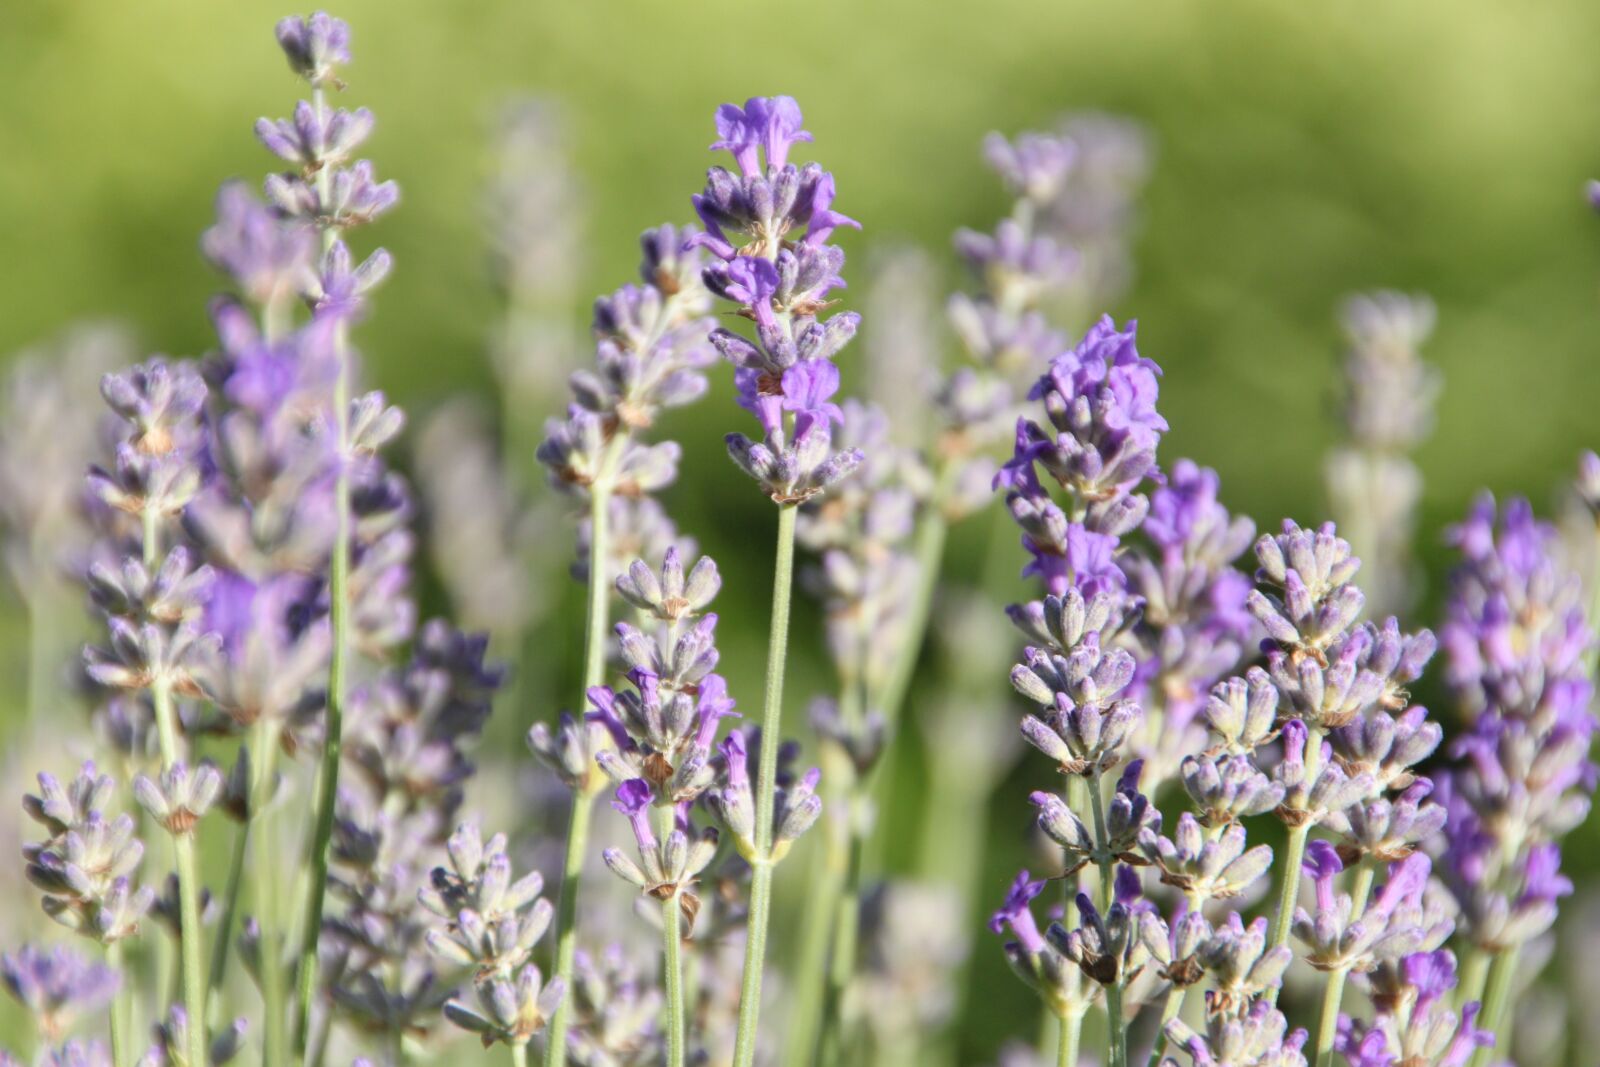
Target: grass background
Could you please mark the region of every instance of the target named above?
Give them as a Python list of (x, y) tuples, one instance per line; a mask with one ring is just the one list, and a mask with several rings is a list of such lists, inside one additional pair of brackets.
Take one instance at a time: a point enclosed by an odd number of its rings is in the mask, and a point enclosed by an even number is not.
[[(1438, 301), (1440, 326), (1427, 354), (1446, 376), (1437, 429), (1418, 457), (1427, 478), (1419, 543), (1436, 591), (1445, 564), (1438, 537), (1479, 485), (1548, 503), (1580, 447), (1594, 446), (1600, 226), (1582, 201), (1583, 180), (1600, 172), (1600, 6), (1580, 0), (1504, 5), (1478, 0), (1301, 4), (1263, 0), (1180, 0), (1120, 5), (1064, 0), (814, 2), (803, 6), (479, 1), (445, 3), (350, 1), (336, 10), (355, 26), (349, 98), (379, 115), (369, 154), (404, 190), (403, 206), (373, 231), (398, 264), (359, 338), (375, 380), (400, 403), (422, 412), (447, 393), (492, 391), (486, 348), (499, 308), (488, 278), (481, 198), (495, 108), (530, 91), (566, 108), (587, 212), (576, 292), (605, 292), (632, 275), (637, 231), (664, 219), (685, 220), (707, 160), (715, 104), (778, 91), (800, 98), (818, 157), (837, 174), (840, 207), (867, 227), (842, 239), (857, 265), (876, 242), (913, 242), (931, 249), (955, 282), (949, 235), (959, 225), (988, 226), (1006, 207), (976, 148), (985, 131), (1036, 128), (1067, 109), (1108, 109), (1146, 122), (1158, 149), (1136, 248), (1138, 279), (1116, 313), (1140, 319), (1142, 349), (1166, 366), (1162, 405), (1173, 426), (1164, 454), (1191, 456), (1221, 471), (1227, 501), (1264, 524), (1322, 516), (1320, 457), (1335, 437), (1336, 303), (1348, 291), (1379, 286), (1429, 291)], [(198, 354), (210, 343), (204, 303), (218, 282), (195, 250), (220, 179), (260, 176), (271, 164), (249, 132), (255, 116), (285, 114), (299, 91), (270, 38), (278, 4), (149, 0), (136, 4), (17, 1), (0, 18), (0, 241), (0, 351), (10, 351), (86, 316), (126, 319), (149, 351)], [(710, 404), (663, 427), (685, 441), (684, 481), (666, 497), (675, 517), (724, 563), (724, 659), (736, 693), (759, 693), (771, 514), (728, 469), (719, 436), (733, 422), (725, 382)], [(982, 1055), (1029, 1016), (1021, 988), (968, 1026), (967, 1057)], [(792, 676), (793, 707), (827, 680), (805, 608), (794, 632), (809, 642)], [(15, 678), (25, 662), (15, 609), (6, 609), (0, 660)], [(1021, 837), (1014, 809), (996, 818), (997, 841)], [(20, 688), (0, 692), (0, 707), (20, 703)], [(1000, 965), (980, 941), (985, 976)]]

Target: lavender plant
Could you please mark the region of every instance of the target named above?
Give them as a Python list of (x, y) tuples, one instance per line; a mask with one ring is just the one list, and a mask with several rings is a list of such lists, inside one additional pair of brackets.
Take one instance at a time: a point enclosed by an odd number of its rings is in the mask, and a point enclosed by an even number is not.
[[(949, 308), (972, 365), (940, 378), (915, 293), (872, 301), (894, 325), (868, 377), (935, 387), (882, 405), (836, 398), (857, 315), (830, 312), (843, 279), (833, 175), (788, 157), (811, 138), (793, 98), (757, 97), (717, 110), (715, 149), (731, 153), (692, 201), (704, 231), (664, 226), (644, 234), (641, 280), (595, 302), (595, 361), (569, 377), (570, 405), (532, 452), (581, 512), (573, 573), (586, 587), (583, 714), (532, 726), (527, 741), (570, 802), (557, 901), (467, 802), (476, 749), (505, 678), (485, 637), (417, 619), (411, 489), (380, 457), (405, 420), (379, 393), (363, 393), (351, 332), (391, 263), (380, 249), (358, 265), (343, 234), (391, 209), (399, 194), (356, 157), (374, 118), (328, 103), (350, 58), (348, 26), (322, 13), (279, 23), (278, 43), (313, 98), (256, 133), (290, 171), (222, 190), (201, 248), (233, 288), (212, 304), (217, 350), (197, 363), (158, 357), (102, 378), (105, 418), (74, 563), (101, 631), (82, 659), (100, 745), (130, 781), (136, 816), (93, 760), (67, 783), (44, 772), (23, 810), (42, 830), (22, 862), (49, 918), (101, 947), (103, 961), (30, 945), (0, 957), (0, 980), (35, 1021), (43, 1064), (227, 1064), (257, 1029), (268, 1067), (375, 1052), (391, 1065), (456, 1053), (442, 1020), (525, 1063), (589, 1066), (788, 1063), (921, 1060), (957, 1001), (966, 870), (936, 886), (895, 878), (871, 888), (874, 774), (901, 718), (931, 614), (948, 528), (1001, 489), (1039, 595), (1007, 611), (1027, 643), (1009, 678), (1028, 706), (1017, 733), (1061, 775), (1029, 794), (1048, 876), (1021, 871), (990, 920), (1011, 966), (1055, 1021), (1044, 1059), (1071, 1066), (1103, 1028), (1106, 1064), (1210, 1067), (1478, 1067), (1506, 1053), (1518, 972), (1542, 967), (1559, 902), (1574, 891), (1561, 848), (1590, 812), (1597, 639), (1574, 558), (1525, 502), (1481, 498), (1450, 539), (1460, 553), (1440, 641), (1461, 726), (1454, 739), (1411, 698), (1437, 642), (1373, 608), (1404, 601), (1415, 472), (1403, 454), (1425, 431), (1435, 380), (1414, 356), (1432, 312), (1387, 296), (1351, 311), (1350, 442), (1330, 466), (1336, 502), (1381, 526), (1366, 570), (1332, 523), (1264, 535), (1223, 505), (1218, 475), (1184, 458), (1162, 465), (1161, 369), (1109, 315), (1069, 345), (1050, 323), (1111, 300), (1127, 282), (1130, 203), (1148, 159), (1133, 128), (1097, 117), (986, 147), (1017, 202), (993, 234), (957, 237), (979, 286)], [(650, 497), (677, 477), (678, 445), (651, 435), (663, 413), (699, 399), (719, 353), (760, 433), (727, 435), (729, 457), (779, 509), (762, 717), (737, 730), (712, 607), (723, 582)], [(522, 509), (488, 444), (453, 454), (468, 433), (427, 437), (419, 463), (443, 506), (483, 511), (472, 530), (436, 523), (437, 565), (475, 615), (520, 644), (527, 573), (509, 535)], [(972, 836), (1010, 749), (978, 732), (969, 666), (938, 667), (952, 683), (918, 724), (932, 741), (980, 752), (935, 753), (931, 771), (966, 813), (917, 827), (936, 857), (941, 834)], [(821, 769), (781, 733), (796, 544), (815, 554), (801, 581), (820, 600), (835, 678), (812, 709)], [(499, 188), (501, 280), (542, 322), (566, 293), (540, 267), (567, 247), (540, 215), (558, 196)], [(830, 816), (785, 994), (787, 1033), (762, 1018), (776, 868), (825, 812)], [(70, 507), (6, 454), (13, 561), (26, 589)], [(592, 852), (631, 889), (650, 936), (579, 928), (583, 866)], [(502, 370), (531, 383), (545, 327), (517, 317)], [(990, 612), (938, 627), (974, 663), (999, 641)], [(219, 837), (217, 813), (233, 823), (225, 889), (207, 890), (201, 851)], [(259, 1027), (226, 1019), (241, 968), (259, 990)], [(1586, 453), (1575, 494), (1591, 521), (1600, 510), (1600, 461)], [(595, 848), (589, 819), (602, 791), (623, 821)], [(304, 851), (292, 909), (282, 859)], [(713, 295), (749, 328), (714, 325)], [(32, 423), (8, 430), (7, 447), (39, 439)], [(110, 1047), (84, 1030), (103, 1014)], [(1254, 579), (1235, 567), (1253, 541)]]

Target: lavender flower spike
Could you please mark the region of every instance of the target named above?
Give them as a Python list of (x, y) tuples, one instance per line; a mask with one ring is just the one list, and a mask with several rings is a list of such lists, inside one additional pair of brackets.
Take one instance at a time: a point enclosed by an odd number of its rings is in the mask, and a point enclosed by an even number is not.
[(860, 450), (834, 450), (833, 426), (843, 418), (834, 399), (840, 375), (832, 360), (857, 331), (858, 317), (850, 312), (823, 318), (832, 291), (843, 286), (844, 252), (827, 242), (838, 227), (859, 225), (834, 209), (835, 181), (818, 163), (789, 163), (789, 149), (810, 139), (796, 101), (781, 97), (753, 97), (742, 106), (726, 105), (717, 111), (715, 148), (729, 150), (740, 173), (716, 165), (708, 170), (704, 191), (691, 201), (707, 229), (688, 243), (708, 250), (715, 261), (702, 273), (707, 287), (755, 325), (750, 336), (719, 327), (710, 341), (733, 365), (740, 406), (755, 416), (762, 432), (758, 440), (737, 432), (727, 436), (729, 455), (780, 508), (771, 631), (751, 845), (754, 870), (734, 1067), (749, 1067), (754, 1060), (773, 866), (781, 856), (779, 834), (800, 832), (814, 818), (812, 796), (792, 809), (798, 820), (776, 827), (778, 750), (781, 740), (782, 686), (792, 578), (796, 506), (824, 493), (851, 474), (865, 459)]

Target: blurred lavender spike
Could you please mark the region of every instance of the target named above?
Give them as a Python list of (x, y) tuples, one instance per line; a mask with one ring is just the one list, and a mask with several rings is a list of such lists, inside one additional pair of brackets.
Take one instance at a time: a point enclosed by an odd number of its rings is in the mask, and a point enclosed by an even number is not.
[(1346, 439), (1327, 456), (1325, 478), (1333, 515), (1365, 565), (1368, 615), (1378, 619), (1410, 609), (1419, 591), (1411, 550), (1423, 478), (1410, 454), (1430, 435), (1441, 379), (1436, 369), (1422, 361), (1419, 350), (1433, 332), (1436, 314), (1433, 302), (1425, 296), (1382, 291), (1350, 298), (1342, 308), (1341, 323), (1346, 337), (1341, 408)]
[(89, 533), (81, 515), (82, 473), (98, 450), (99, 380), (104, 374), (133, 360), (132, 344), (122, 327), (110, 323), (73, 326), (59, 340), (17, 353), (6, 376), (5, 416), (0, 421), (0, 510), (5, 568), (28, 611), (28, 708), (36, 718), (53, 695), (63, 688), (74, 629), (66, 621), (76, 606), (63, 572), (83, 570)]

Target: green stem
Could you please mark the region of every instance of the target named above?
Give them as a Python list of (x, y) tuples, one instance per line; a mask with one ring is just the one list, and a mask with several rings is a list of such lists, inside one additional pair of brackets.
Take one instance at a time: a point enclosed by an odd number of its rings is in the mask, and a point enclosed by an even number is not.
[(1077, 1067), (1078, 1063), (1083, 1013), (1076, 1012), (1060, 1018), (1060, 1023), (1056, 1059), (1057, 1067)]
[(948, 523), (941, 506), (942, 493), (937, 491), (917, 529), (915, 547), (917, 582), (903, 625), (902, 638), (896, 659), (881, 691), (878, 709), (884, 717), (888, 735), (892, 737), (922, 650), (948, 534)]
[(1285, 850), (1285, 866), (1278, 901), (1271, 928), (1269, 947), (1274, 948), (1287, 943), (1293, 914), (1298, 897), (1300, 869), (1310, 830), (1310, 824), (1289, 828)]
[[(588, 846), (589, 829), (594, 797), (584, 789), (573, 793), (560, 892), (558, 900), (555, 975), (569, 978), (574, 967), (577, 927), (577, 898)], [(561, 1067), (565, 1064), (567, 1052), (566, 1034), (570, 1024), (570, 997), (564, 997), (551, 1017), (546, 1045), (545, 1067)]]
[(130, 1048), (131, 1006), (133, 983), (130, 976), (123, 972), (123, 947), (120, 941), (112, 941), (105, 946), (107, 967), (119, 974), (121, 980), (111, 1006), (109, 1024), (114, 1067), (133, 1067), (132, 1053)]
[[(824, 861), (817, 864), (814, 881), (806, 901), (799, 938), (799, 954), (792, 981), (793, 1002), (785, 1054), (781, 1062), (801, 1067), (813, 1063), (816, 1052), (816, 1039), (822, 1011), (829, 953), (833, 930), (833, 920), (849, 859), (849, 845), (842, 830), (828, 833)], [(824, 781), (832, 775), (825, 771)]]
[(849, 855), (844, 884), (835, 913), (832, 949), (822, 1026), (824, 1064), (833, 1065), (840, 1063), (847, 1044), (842, 1013), (845, 996), (856, 968), (860, 907), (860, 887), (865, 841), (861, 833), (851, 833)]
[(663, 938), (666, 1003), (668, 1032), (667, 1051), (667, 1067), (684, 1067), (686, 1054), (686, 1017), (682, 984), (681, 935), (680, 931), (681, 907), (678, 896), (675, 892), (670, 898), (662, 902), (663, 916)]
[(205, 1012), (207, 1001), (207, 975), (204, 963), (204, 932), (201, 921), (196, 839), (191, 832), (176, 836), (180, 898), (181, 962), (185, 1008), (189, 1019), (186, 1030), (188, 1062), (192, 1064), (208, 1064), (208, 1038)]
[[(335, 323), (332, 345), (336, 371), (333, 396), (336, 471), (334, 491), (335, 535), (332, 552), (329, 587), (331, 647), (325, 726), (314, 808), (314, 835), (301, 934), (294, 1027), (295, 1051), (303, 1056), (309, 1040), (311, 1005), (318, 978), (318, 950), (326, 890), (329, 850), (335, 815), (350, 646), (349, 588), (351, 521), (348, 458), (350, 371), (345, 323)], [(331, 194), (333, 166), (322, 166), (316, 176), (319, 202), (327, 203)], [(328, 254), (338, 237), (335, 226), (325, 223), (321, 230), (323, 255)], [(320, 118), (325, 112), (324, 91), (319, 87), (313, 92), (313, 107)]]
[(796, 507), (779, 506), (771, 621), (762, 724), (761, 747), (757, 785), (756, 837), (746, 943), (733, 1067), (750, 1067), (754, 1063), (767, 933), (770, 916), (773, 864), (771, 853), (778, 754), (781, 742), (782, 695), (787, 644), (793, 567)]
[[(1322, 1003), (1312, 1067), (1319, 1067), (1331, 1063), (1342, 996), (1348, 973), (1347, 967), (1328, 972)], [(1364, 861), (1357, 867), (1351, 893), (1352, 899), (1351, 922), (1359, 919), (1364, 913), (1374, 877), (1373, 863)]]
[(1457, 1010), (1467, 1003), (1482, 1001), (1490, 964), (1493, 956), (1480, 947), (1473, 946), (1467, 953), (1461, 969), (1456, 996), (1456, 1004)]
[[(604, 677), (606, 639), (609, 626), (610, 590), (606, 581), (609, 550), (609, 484), (604, 473), (589, 488), (590, 537), (583, 688), (585, 701), (588, 689), (601, 683)], [(594, 795), (586, 785), (574, 791), (569, 824), (557, 916), (555, 974), (570, 989), (576, 949), (577, 900), (588, 846), (589, 824)], [(567, 1055), (566, 1035), (570, 1025), (571, 996), (563, 998), (551, 1018), (546, 1038), (545, 1067), (564, 1067)]]
[[(1100, 872), (1099, 907), (1102, 915), (1108, 914), (1113, 900), (1115, 857), (1110, 853), (1102, 790), (1101, 772), (1097, 764), (1087, 783), (1096, 837), (1096, 862)], [(1117, 980), (1105, 986), (1108, 1033), (1108, 1057), (1110, 1067), (1127, 1067), (1127, 1029), (1122, 1010), (1122, 984), (1124, 980), (1119, 962)]]
[(527, 1067), (527, 1047), (526, 1043), (520, 1043), (511, 1045), (513, 1067)]
[(1481, 1025), (1495, 1035), (1495, 1044), (1490, 1048), (1480, 1048), (1473, 1056), (1472, 1067), (1482, 1067), (1488, 1063), (1493, 1048), (1503, 1049), (1510, 1043), (1505, 1040), (1511, 1029), (1506, 1012), (1516, 973), (1520, 951), (1516, 946), (1496, 952), (1489, 968)]
[[(180, 904), (180, 967), (184, 1006), (188, 1015), (187, 1052), (192, 1063), (204, 1063), (207, 1038), (205, 1019), (206, 995), (206, 975), (203, 965), (203, 930), (200, 923), (199, 886), (194, 839), (188, 833), (173, 836)], [(151, 691), (164, 771), (180, 760), (179, 741), (170, 680), (162, 675), (153, 682)], [(144, 536), (143, 553), (147, 568), (153, 569), (159, 550), (159, 532), (154, 511), (146, 509), (144, 516)]]
[[(1308, 821), (1302, 825), (1289, 828), (1284, 857), (1285, 864), (1279, 898), (1270, 933), (1269, 949), (1287, 944), (1294, 911), (1297, 902), (1302, 863), (1312, 823)], [(1304, 756), (1305, 780), (1310, 783), (1315, 780), (1320, 767), (1324, 730), (1309, 726)], [(1270, 995), (1276, 1003), (1277, 988)]]
[(1159, 1067), (1168, 1042), (1166, 1031), (1166, 1025), (1180, 1014), (1187, 994), (1187, 987), (1174, 985), (1169, 990), (1164, 1002), (1156, 1037), (1146, 1067)]
[(335, 326), (335, 352), (338, 367), (334, 394), (337, 467), (335, 483), (336, 526), (330, 573), (330, 625), (332, 637), (325, 728), (315, 796), (314, 835), (301, 934), (294, 1027), (296, 1053), (304, 1054), (308, 1042), (311, 1005), (318, 978), (318, 947), (321, 930), (342, 749), (342, 734), (350, 649), (349, 590), (351, 517), (349, 476), (346, 461), (348, 426), (349, 371), (344, 342), (344, 326)]
[(221, 919), (213, 941), (208, 981), (210, 1001), (208, 1008), (208, 1018), (213, 1026), (220, 1021), (221, 998), (229, 957), (229, 946), (237, 913), (237, 905), (249, 840), (249, 817), (235, 829)]

